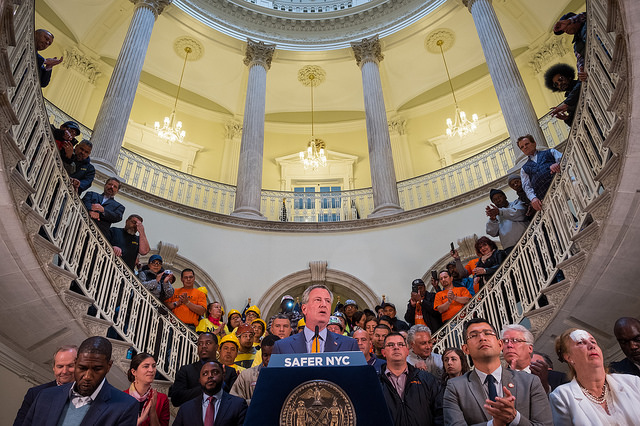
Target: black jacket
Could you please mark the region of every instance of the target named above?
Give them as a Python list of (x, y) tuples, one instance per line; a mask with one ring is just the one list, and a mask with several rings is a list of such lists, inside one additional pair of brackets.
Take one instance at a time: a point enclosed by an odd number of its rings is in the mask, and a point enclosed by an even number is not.
[[(196, 362), (182, 366), (176, 375), (174, 383), (169, 389), (168, 395), (173, 406), (177, 407), (192, 399), (202, 395), (202, 389), (199, 382), (200, 370), (203, 364), (200, 360)], [(237, 374), (234, 368), (225, 366), (223, 390), (228, 393), (237, 378)]]
[(412, 426), (443, 425), (443, 393), (439, 381), (431, 374), (407, 364), (408, 372), (403, 399), (399, 396), (393, 385), (386, 375), (387, 365), (381, 367), (380, 379), (385, 399), (395, 426)]
[(482, 288), (485, 284), (497, 270), (507, 257), (506, 253), (502, 250), (497, 249), (493, 252), (491, 256), (484, 261), (480, 259), (475, 267), (482, 268), (486, 269), (486, 274), (482, 275), (478, 275), (480, 278), (480, 284), (479, 288)]
[[(435, 293), (426, 291), (424, 299), (421, 301), (422, 307), (422, 312), (425, 323), (434, 334), (443, 324), (440, 313), (434, 309)], [(415, 325), (415, 307), (409, 302), (407, 306), (407, 310), (404, 317), (405, 321), (411, 326)]]

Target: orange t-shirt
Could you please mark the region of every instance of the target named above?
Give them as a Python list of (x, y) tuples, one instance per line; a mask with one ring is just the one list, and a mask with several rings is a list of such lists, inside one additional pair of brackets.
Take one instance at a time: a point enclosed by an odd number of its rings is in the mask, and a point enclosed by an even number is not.
[[(207, 304), (206, 299), (206, 295), (201, 291), (195, 288), (189, 289), (183, 288), (179, 288), (174, 291), (174, 295), (165, 302), (170, 305), (174, 302), (178, 302), (180, 294), (186, 293), (190, 302), (204, 307), (206, 309)], [(171, 311), (185, 324), (190, 324), (197, 326), (200, 318), (199, 315), (190, 310), (187, 306), (182, 304)]]
[(479, 258), (475, 258), (471, 260), (464, 266), (470, 276), (473, 275), (473, 269), (475, 269), (479, 260)]
[[(455, 316), (462, 308), (464, 305), (454, 300), (451, 304), (448, 310), (442, 313), (441, 314), (443, 322), (448, 320)], [(448, 300), (447, 295), (449, 290), (444, 290), (437, 293), (435, 297), (434, 304), (434, 309), (437, 310), (438, 306), (445, 304)], [(458, 297), (472, 297), (470, 293), (466, 288), (462, 287), (453, 287), (453, 293)]]

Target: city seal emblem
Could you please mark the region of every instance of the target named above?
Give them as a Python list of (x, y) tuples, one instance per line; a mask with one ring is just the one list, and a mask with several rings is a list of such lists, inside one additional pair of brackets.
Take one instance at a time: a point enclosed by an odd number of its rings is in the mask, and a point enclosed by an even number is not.
[(347, 394), (337, 384), (324, 380), (312, 380), (303, 383), (296, 387), (287, 397), (280, 413), (280, 426), (356, 426), (356, 416), (354, 406)]

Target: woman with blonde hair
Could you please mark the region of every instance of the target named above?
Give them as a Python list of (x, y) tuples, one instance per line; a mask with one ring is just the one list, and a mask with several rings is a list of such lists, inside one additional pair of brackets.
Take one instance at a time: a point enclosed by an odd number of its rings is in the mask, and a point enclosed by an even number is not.
[(549, 396), (555, 425), (636, 425), (640, 416), (640, 377), (621, 374), (607, 374), (601, 349), (593, 336), (585, 330), (573, 328), (566, 331), (556, 339), (556, 352), (560, 361), (568, 364), (572, 381), (556, 388)]

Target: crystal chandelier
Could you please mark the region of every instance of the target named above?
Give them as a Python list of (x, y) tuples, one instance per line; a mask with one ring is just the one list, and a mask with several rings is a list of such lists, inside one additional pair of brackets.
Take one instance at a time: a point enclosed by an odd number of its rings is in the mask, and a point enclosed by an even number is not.
[(308, 142), (308, 146), (306, 151), (300, 151), (300, 159), (304, 165), (304, 169), (310, 169), (315, 170), (321, 167), (326, 167), (327, 161), (325, 154), (325, 143), (322, 139), (314, 138)]
[(172, 112), (169, 117), (165, 117), (161, 128), (159, 121), (155, 121), (154, 128), (160, 138), (166, 140), (170, 145), (176, 142), (183, 143), (186, 132), (182, 128), (182, 121), (177, 121), (174, 127), (176, 108), (186, 65), (188, 56), (192, 51), (191, 47), (187, 46), (184, 48), (185, 56), (182, 71), (176, 96)]
[(325, 150), (326, 146), (324, 141), (314, 136), (314, 107), (313, 88), (322, 82), (324, 78), (324, 72), (320, 67), (314, 66), (304, 66), (299, 72), (298, 78), (301, 83), (306, 86), (310, 86), (311, 90), (311, 139), (308, 143), (307, 150), (299, 153), (300, 159), (304, 166), (305, 170), (310, 169), (315, 171), (320, 167), (326, 167), (327, 163), (327, 159), (325, 155)]
[(447, 118), (446, 123), (447, 124), (446, 135), (450, 138), (456, 135), (462, 137), (474, 132), (477, 128), (478, 118), (477, 114), (472, 115), (471, 122), (467, 118), (466, 113), (459, 108), (445, 58), (443, 48), (444, 40), (439, 40), (435, 43), (439, 46), (442, 57), (455, 104), (455, 118), (452, 120), (451, 118)]

